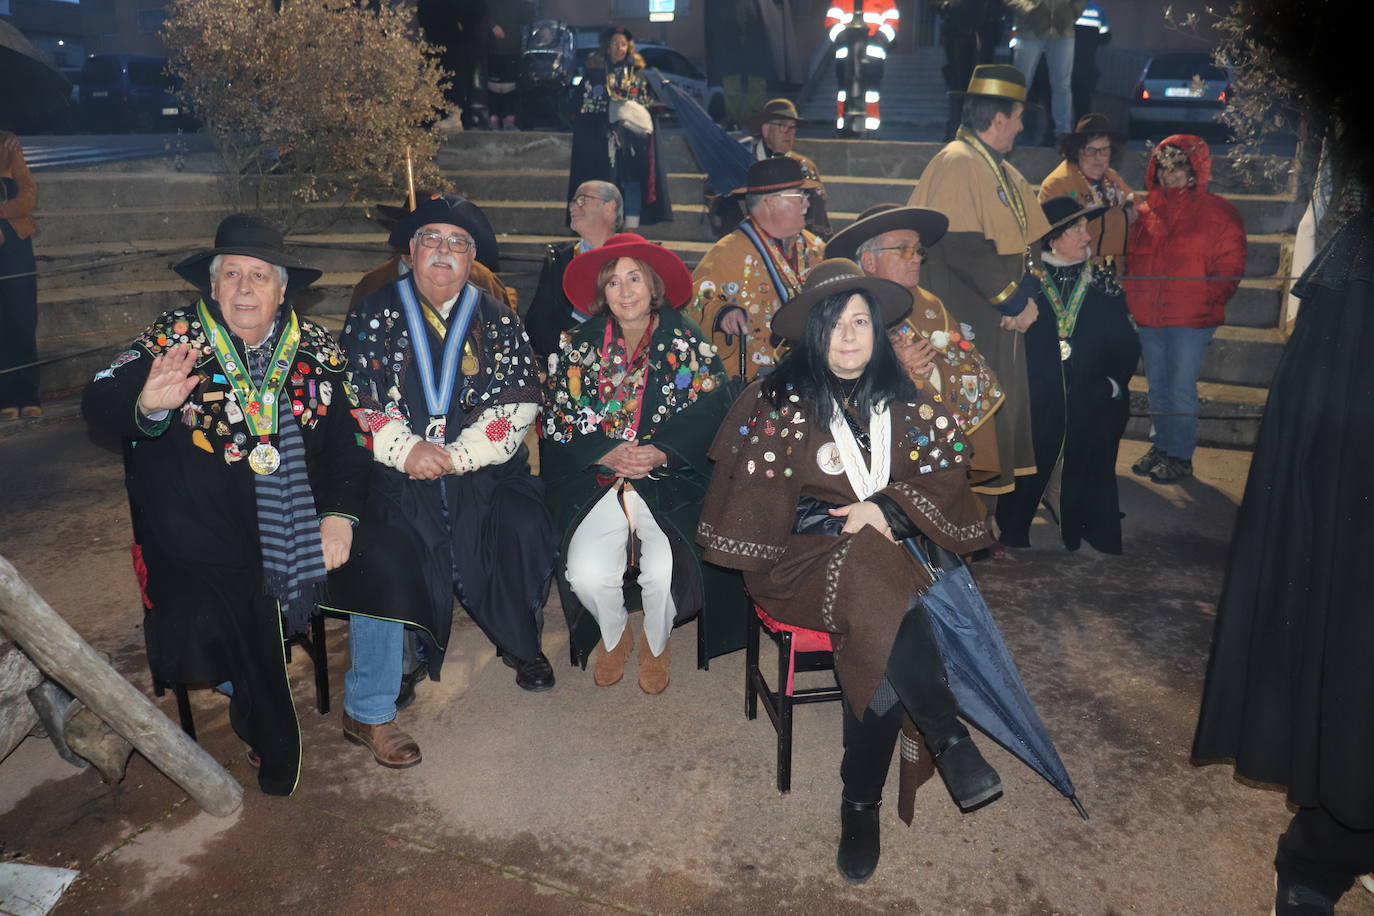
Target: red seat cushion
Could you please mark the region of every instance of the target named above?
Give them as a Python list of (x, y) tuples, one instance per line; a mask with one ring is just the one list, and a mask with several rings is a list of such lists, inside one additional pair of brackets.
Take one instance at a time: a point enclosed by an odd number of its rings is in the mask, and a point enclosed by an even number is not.
[(792, 646), (794, 652), (806, 652), (833, 651), (831, 633), (799, 627), (777, 621), (755, 603), (754, 609), (764, 627), (773, 632), (787, 631), (793, 634)]

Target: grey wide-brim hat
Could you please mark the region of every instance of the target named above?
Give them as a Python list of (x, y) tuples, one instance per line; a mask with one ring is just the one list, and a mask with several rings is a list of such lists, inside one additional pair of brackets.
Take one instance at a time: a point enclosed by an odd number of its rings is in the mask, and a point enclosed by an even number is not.
[(937, 210), (919, 207), (902, 207), (895, 204), (886, 203), (874, 205), (863, 211), (855, 221), (828, 241), (825, 248), (825, 257), (856, 259), (858, 247), (868, 240), (896, 230), (913, 230), (918, 233), (922, 246), (929, 246), (939, 241), (948, 230), (949, 218)]
[(849, 259), (834, 258), (823, 261), (807, 274), (800, 292), (779, 308), (772, 317), (771, 330), (782, 337), (794, 342), (802, 338), (811, 309), (818, 303), (834, 294), (860, 292), (867, 292), (877, 304), (883, 326), (888, 328), (900, 321), (911, 311), (913, 300), (911, 292), (895, 282), (865, 275), (856, 263)]
[(282, 233), (264, 219), (249, 214), (237, 213), (224, 218), (218, 226), (212, 248), (192, 255), (174, 265), (172, 269), (207, 296), (210, 290), (210, 264), (215, 257), (222, 255), (237, 255), (256, 258), (268, 263), (285, 267), (288, 277), (286, 293), (290, 295), (307, 287), (322, 276), (322, 271), (307, 266), (296, 257), (286, 252)]

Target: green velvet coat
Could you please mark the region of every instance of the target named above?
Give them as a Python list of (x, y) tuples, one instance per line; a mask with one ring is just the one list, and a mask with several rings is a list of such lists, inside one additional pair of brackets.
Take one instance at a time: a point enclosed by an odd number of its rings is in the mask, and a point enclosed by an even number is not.
[[(743, 647), (745, 637), (745, 604), (739, 574), (703, 563), (694, 536), (713, 465), (706, 453), (729, 406), (725, 371), (707, 335), (691, 320), (677, 311), (661, 308), (650, 343), (650, 365), (636, 441), (657, 446), (669, 456), (668, 466), (632, 483), (672, 545), (675, 625), (703, 614), (699, 633), (701, 661)], [(546, 483), (547, 503), (561, 537), (562, 556), (579, 522), (615, 481), (599, 459), (622, 441), (603, 433), (596, 381), (605, 357), (602, 351), (609, 314), (590, 319), (564, 335), (558, 352), (550, 356), (541, 435), (541, 477)], [(560, 561), (557, 579), (576, 658), (583, 664), (601, 636), (593, 618), (568, 587)], [(629, 609), (638, 606), (633, 592), (627, 599)]]

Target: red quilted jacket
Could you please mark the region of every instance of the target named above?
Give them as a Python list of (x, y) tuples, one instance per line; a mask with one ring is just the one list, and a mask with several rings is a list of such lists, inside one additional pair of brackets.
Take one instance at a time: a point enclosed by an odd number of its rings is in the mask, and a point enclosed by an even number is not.
[(1207, 190), (1212, 164), (1206, 142), (1193, 135), (1173, 135), (1160, 142), (1183, 149), (1189, 160), (1197, 183), (1183, 189), (1166, 189), (1158, 182), (1156, 158), (1149, 159), (1146, 171), (1147, 197), (1131, 229), (1127, 254), (1127, 274), (1131, 277), (1194, 278), (1190, 279), (1127, 279), (1124, 283), (1131, 313), (1139, 325), (1149, 327), (1175, 326), (1201, 328), (1224, 324), (1226, 303), (1237, 289), (1245, 267), (1247, 253), (1246, 234), (1238, 211), (1229, 201)]

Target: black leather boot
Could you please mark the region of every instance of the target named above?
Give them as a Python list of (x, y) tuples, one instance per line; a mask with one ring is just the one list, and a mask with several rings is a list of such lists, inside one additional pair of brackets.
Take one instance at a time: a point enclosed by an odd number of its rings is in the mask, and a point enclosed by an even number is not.
[(939, 744), (930, 744), (935, 765), (953, 798), (962, 810), (968, 811), (987, 803), (1002, 793), (1002, 786), (999, 775), (985, 760), (965, 729), (963, 735), (952, 735)]
[(852, 802), (842, 798), (840, 810), (841, 832), (836, 863), (841, 876), (848, 884), (862, 884), (870, 878), (876, 869), (880, 854), (880, 837), (879, 810), (882, 804), (881, 800), (863, 803)]

